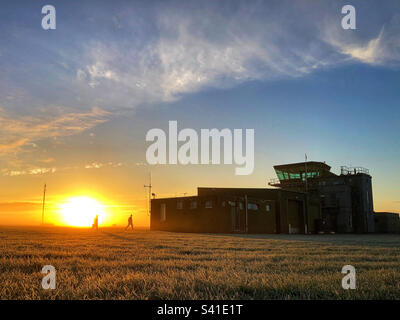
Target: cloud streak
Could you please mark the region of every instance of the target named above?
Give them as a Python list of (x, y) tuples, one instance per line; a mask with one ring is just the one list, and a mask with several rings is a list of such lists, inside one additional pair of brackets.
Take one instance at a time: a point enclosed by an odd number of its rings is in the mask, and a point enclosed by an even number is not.
[(78, 134), (108, 120), (110, 113), (97, 107), (93, 107), (91, 111), (82, 113), (76, 112), (65, 113), (61, 111), (57, 114), (42, 114), (35, 116), (17, 116), (9, 114), (4, 110), (0, 108), (0, 154), (5, 153), (14, 152), (29, 144), (35, 146), (34, 142), (42, 139), (55, 138), (63, 136), (69, 136)]
[[(254, 20), (251, 14), (235, 13), (231, 16), (216, 13), (207, 17), (204, 12), (176, 13), (171, 10), (166, 10), (155, 18), (160, 35), (140, 47), (124, 43), (93, 41), (84, 54), (86, 64), (77, 68), (76, 77), (78, 81), (91, 87), (93, 95), (100, 99), (98, 103), (113, 104), (134, 107), (142, 103), (172, 101), (187, 93), (196, 92), (207, 87), (215, 87), (219, 88), (230, 87), (249, 80), (269, 80), (284, 77), (297, 77), (307, 74), (320, 66), (329, 64), (324, 57), (329, 48), (323, 42), (315, 43), (311, 47), (305, 42), (301, 44), (295, 40), (295, 36), (284, 25), (274, 24), (280, 20), (274, 19), (267, 25), (259, 19)], [(103, 92), (114, 92), (107, 96)]]
[[(301, 77), (321, 68), (332, 67), (346, 63), (351, 60), (373, 65), (399, 64), (400, 60), (400, 45), (398, 37), (400, 22), (395, 16), (377, 36), (373, 34), (362, 35), (344, 30), (340, 27), (340, 7), (333, 9), (323, 5), (314, 3), (316, 13), (303, 3), (290, 9), (285, 7), (267, 6), (263, 3), (253, 2), (240, 4), (233, 10), (224, 10), (211, 3), (176, 10), (175, 6), (161, 6), (153, 18), (157, 36), (153, 36), (146, 40), (148, 35), (136, 30), (137, 26), (130, 24), (127, 18), (118, 17), (119, 30), (134, 31), (135, 38), (127, 37), (124, 41), (96, 39), (87, 46), (83, 53), (84, 64), (79, 66), (76, 71), (76, 78), (86, 92), (101, 105), (115, 105), (127, 107), (135, 107), (144, 103), (174, 101), (184, 94), (196, 92), (208, 87), (219, 88), (231, 87), (249, 80), (260, 80), (265, 81), (283, 78)], [(329, 21), (325, 25), (321, 25), (321, 21)], [(88, 92), (83, 86), (92, 88)]]
[(366, 35), (362, 36), (359, 35), (360, 31), (355, 31), (348, 33), (344, 32), (333, 23), (327, 24), (323, 31), (323, 37), (324, 41), (332, 46), (336, 50), (342, 54), (348, 59), (370, 65), (375, 66), (399, 67), (400, 63), (400, 41), (399, 37), (400, 29), (400, 14), (394, 14), (392, 18)]
[[(340, 22), (342, 17), (340, 4), (331, 5), (321, 1), (281, 1), (277, 2), (239, 1), (190, 2), (185, 4), (173, 1), (155, 2), (146, 10), (128, 3), (119, 3), (115, 10), (108, 12), (105, 5), (94, 8), (91, 4), (86, 11), (79, 7), (82, 17), (78, 20), (65, 21), (65, 29), (56, 29), (60, 39), (64, 36), (71, 39), (66, 46), (54, 47), (51, 57), (37, 61), (32, 61), (17, 50), (5, 52), (3, 62), (14, 58), (11, 54), (20, 54), (19, 60), (33, 62), (28, 64), (41, 66), (26, 77), (26, 68), (12, 69), (10, 62), (5, 69), (10, 79), (5, 91), (10, 98), (0, 102), (4, 109), (0, 111), (0, 154), (15, 152), (41, 139), (75, 135), (106, 121), (114, 111), (123, 108), (136, 108), (144, 105), (175, 101), (184, 95), (211, 88), (230, 88), (250, 80), (269, 81), (302, 77), (320, 69), (333, 67), (353, 62), (384, 66), (400, 66), (400, 16), (392, 13), (390, 19), (376, 23), (373, 31), (365, 31), (365, 26), (356, 31), (342, 30)], [(43, 106), (42, 95), (55, 104), (62, 101), (61, 105), (77, 108), (95, 105), (100, 107), (87, 112), (69, 112), (65, 109), (55, 115), (52, 105), (46, 105), (43, 111), (36, 116), (17, 117), (6, 112), (14, 106), (23, 109), (32, 100), (33, 108), (39, 109)], [(48, 43), (41, 38), (44, 33), (40, 33), (39, 39), (35, 39), (36, 56), (48, 53)], [(18, 87), (21, 76), (26, 78), (23, 88)], [(41, 69), (45, 69), (47, 74), (40, 74)], [(44, 80), (37, 84), (37, 78)], [(44, 88), (46, 92), (36, 93)], [(370, 8), (367, 0), (365, 7)]]

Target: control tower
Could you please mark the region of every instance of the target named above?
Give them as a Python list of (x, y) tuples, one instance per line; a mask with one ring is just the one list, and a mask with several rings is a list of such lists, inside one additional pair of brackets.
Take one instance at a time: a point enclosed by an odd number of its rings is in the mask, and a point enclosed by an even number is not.
[(365, 233), (374, 232), (373, 202), (371, 177), (368, 169), (360, 167), (350, 167), (342, 166), (340, 175), (331, 172), (331, 167), (324, 162), (319, 162), (312, 161), (279, 165), (274, 166), (274, 168), (278, 179), (272, 179), (268, 184), (282, 189), (308, 193), (309, 195), (318, 196), (321, 204), (321, 214), (322, 220), (318, 221), (321, 231), (345, 233)]

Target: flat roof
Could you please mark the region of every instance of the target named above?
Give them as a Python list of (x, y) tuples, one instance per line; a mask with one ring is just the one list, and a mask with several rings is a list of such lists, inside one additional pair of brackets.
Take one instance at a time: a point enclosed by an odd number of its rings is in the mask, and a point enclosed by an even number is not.
[(305, 171), (305, 167), (307, 163), (307, 170), (312, 171), (310, 170), (317, 169), (321, 169), (325, 171), (330, 171), (331, 167), (325, 163), (323, 162), (310, 161), (308, 162), (302, 162), (286, 164), (278, 165), (273, 166), (275, 170), (277, 170), (296, 173), (300, 171)]

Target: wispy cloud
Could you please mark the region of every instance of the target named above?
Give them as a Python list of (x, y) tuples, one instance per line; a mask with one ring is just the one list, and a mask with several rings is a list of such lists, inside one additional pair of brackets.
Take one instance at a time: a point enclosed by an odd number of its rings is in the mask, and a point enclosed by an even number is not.
[(382, 25), (377, 27), (375, 30), (367, 35), (359, 36), (360, 32), (355, 31), (348, 33), (345, 32), (333, 23), (327, 25), (323, 32), (325, 41), (330, 44), (340, 53), (349, 59), (371, 65), (387, 66), (389, 67), (396, 66), (396, 67), (400, 66), (400, 41), (399, 37), (400, 29), (400, 15), (395, 14), (389, 21)]
[(123, 166), (123, 163), (119, 162), (118, 163), (112, 162), (105, 162), (107, 163), (97, 162), (98, 161), (85, 165), (85, 169), (99, 169), (105, 167), (110, 167), (114, 168)]
[(42, 167), (40, 168), (35, 168), (24, 170), (16, 170), (2, 169), (1, 171), (3, 176), (8, 176), (12, 177), (14, 176), (33, 175), (38, 175), (52, 173), (54, 173), (58, 170), (55, 168), (46, 168)]
[(327, 38), (329, 43), (333, 46), (342, 54), (353, 60), (357, 60), (364, 63), (374, 65), (381, 64), (385, 63), (385, 44), (383, 38), (383, 33), (384, 29), (382, 28), (378, 36), (369, 40), (364, 41), (365, 43), (358, 41), (354, 41), (347, 43), (341, 40), (340, 37), (331, 36)]
[(98, 124), (106, 122), (110, 115), (110, 113), (97, 107), (93, 107), (90, 112), (75, 112), (63, 113), (63, 110), (57, 114), (42, 113), (35, 116), (17, 116), (13, 115), (0, 108), (0, 154), (17, 151), (20, 148), (29, 144), (35, 146), (34, 142), (42, 139), (55, 138), (63, 136), (71, 136), (92, 128)]
[[(185, 5), (172, 1), (151, 2), (151, 10), (141, 10), (130, 4), (121, 3), (115, 11), (109, 12), (102, 6), (82, 12), (83, 19), (65, 22), (65, 29), (56, 29), (61, 38), (64, 32), (73, 38), (66, 47), (54, 47), (54, 60), (52, 64), (44, 58), (39, 61), (18, 51), (6, 52), (5, 60), (17, 54), (21, 62), (40, 66), (27, 75), (26, 68), (6, 67), (9, 80), (4, 91), (10, 98), (0, 102), (5, 107), (0, 112), (0, 154), (13, 152), (44, 138), (75, 135), (106, 121), (116, 108), (136, 108), (141, 105), (173, 101), (186, 94), (195, 93), (208, 88), (229, 88), (250, 80), (272, 81), (276, 79), (302, 77), (322, 68), (329, 68), (353, 62), (385, 66), (400, 65), (400, 17), (394, 13), (388, 23), (382, 20), (367, 32), (362, 28), (356, 31), (342, 30), (340, 23), (342, 17), (340, 4), (329, 5), (322, 1), (243, 2), (192, 2)], [(16, 116), (6, 112), (14, 106), (23, 109), (32, 99), (37, 109), (42, 105), (42, 96), (55, 101), (63, 101), (62, 105), (78, 108), (89, 105), (100, 106), (88, 112), (69, 112), (64, 110), (54, 114), (52, 106), (47, 106), (35, 116)], [(41, 34), (32, 46), (42, 53), (48, 53), (48, 44)], [(100, 32), (89, 23), (97, 19), (101, 20), (104, 32)], [(38, 85), (37, 80), (39, 69), (46, 69), (46, 75)], [(24, 76), (25, 80), (22, 87), (19, 80)], [(83, 27), (85, 32), (77, 32)]]
[(38, 160), (39, 162), (47, 164), (54, 162), (56, 160), (53, 158), (50, 157), (46, 158)]
[[(76, 78), (81, 85), (92, 89), (81, 88), (101, 105), (114, 105), (132, 107), (145, 103), (172, 101), (187, 93), (196, 92), (208, 87), (220, 88), (233, 86), (249, 80), (269, 80), (304, 76), (320, 68), (333, 67), (347, 62), (351, 59), (368, 64), (385, 64), (391, 62), (400, 63), (400, 44), (398, 39), (399, 19), (394, 19), (380, 32), (376, 37), (374, 32), (368, 35), (343, 30), (340, 25), (341, 15), (339, 6), (334, 9), (315, 3), (315, 12), (303, 4), (295, 5), (291, 10), (285, 7), (267, 6), (261, 2), (240, 3), (235, 10), (222, 10), (212, 3), (177, 10), (161, 6), (153, 18), (157, 32), (146, 40), (148, 35), (135, 29), (126, 17), (117, 17), (123, 31), (135, 30), (134, 38), (130, 38), (128, 32), (125, 41), (95, 39), (83, 51), (82, 64), (76, 68)], [(325, 20), (330, 23), (321, 24)]]
[[(340, 23), (342, 16), (340, 3), (331, 4), (323, 1), (234, 1), (192, 2), (182, 5), (180, 1), (154, 1), (144, 7), (120, 2), (109, 12), (110, 7), (104, 4), (97, 7), (87, 3), (81, 6), (71, 5), (69, 11), (80, 10), (79, 22), (72, 13), (65, 23), (65, 28), (56, 30), (59, 37), (72, 37), (66, 46), (63, 42), (53, 47), (51, 57), (38, 61), (36, 57), (48, 53), (48, 44), (43, 32), (32, 40), (31, 46), (38, 51), (32, 57), (16, 50), (6, 50), (4, 60), (13, 59), (36, 66), (30, 69), (5, 66), (8, 72), (7, 85), (4, 95), (12, 98), (9, 102), (6, 98), (2, 106), (26, 105), (32, 100), (38, 105), (43, 105), (43, 95), (63, 105), (76, 107), (95, 105), (107, 110), (125, 107), (134, 108), (146, 104), (174, 101), (183, 95), (209, 88), (228, 88), (250, 80), (270, 80), (305, 76), (318, 69), (333, 67), (353, 61), (376, 65), (398, 65), (400, 61), (400, 17), (391, 7), (396, 8), (395, 2), (388, 2), (374, 10), (377, 5), (367, 0), (357, 5), (357, 11), (365, 21), (366, 13), (384, 17), (374, 21), (369, 29), (359, 18), (356, 31), (343, 30)], [(38, 85), (37, 78), (42, 69), (46, 69), (46, 75)], [(21, 43), (12, 38), (14, 47), (21, 48)], [(24, 140), (14, 140), (15, 145), (24, 145)], [(25, 75), (24, 86), (20, 86), (20, 78)], [(8, 144), (1, 149), (15, 147)]]
[[(122, 45), (115, 42), (106, 44), (100, 41), (93, 42), (84, 55), (87, 63), (76, 70), (76, 80), (93, 88), (92, 94), (103, 103), (110, 104), (121, 99), (118, 104), (125, 106), (136, 106), (144, 102), (172, 101), (182, 94), (198, 91), (206, 87), (229, 87), (248, 80), (265, 80), (283, 77), (297, 77), (308, 73), (320, 66), (327, 64), (323, 54), (324, 48), (317, 48), (319, 44), (314, 44), (315, 48), (309, 48), (302, 46), (289, 46), (293, 37), (290, 32), (269, 33), (260, 21), (251, 21), (251, 17), (247, 16), (228, 17), (224, 16), (205, 17), (199, 25), (200, 18), (179, 16), (170, 12), (164, 12), (157, 21), (160, 32), (159, 38), (139, 47)], [(215, 27), (216, 36), (210, 36), (208, 29)], [(218, 28), (219, 24), (225, 25), (224, 29)], [(324, 42), (319, 45), (325, 46)]]
[(345, 45), (340, 48), (342, 53), (350, 56), (355, 59), (357, 59), (365, 63), (375, 64), (379, 63), (382, 57), (382, 35), (383, 29), (377, 38), (369, 40), (365, 46), (349, 45)]
[(113, 161), (105, 162), (94, 161), (84, 165), (78, 166), (48, 167), (38, 167), (31, 164), (23, 164), (27, 168), (18, 170), (19, 169), (2, 168), (0, 171), (1, 175), (10, 177), (31, 175), (34, 176), (38, 175), (53, 174), (57, 172), (72, 170), (89, 169), (114, 168), (122, 167), (127, 165), (121, 162), (111, 162)]

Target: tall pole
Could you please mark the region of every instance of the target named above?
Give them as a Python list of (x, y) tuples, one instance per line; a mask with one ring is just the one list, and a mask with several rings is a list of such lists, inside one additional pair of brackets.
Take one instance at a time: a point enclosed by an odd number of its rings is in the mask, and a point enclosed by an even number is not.
[(151, 178), (151, 171), (150, 173), (150, 181), (149, 185), (144, 185), (145, 188), (148, 188), (149, 192), (149, 197), (148, 210), (148, 214), (150, 217), (151, 209), (151, 191), (152, 187)]
[(305, 153), (305, 188), (306, 194), (308, 190), (307, 179), (307, 156)]
[(46, 191), (46, 183), (44, 186), (43, 198), (42, 207), (42, 226), (44, 223), (44, 217), (45, 207)]
[(304, 229), (304, 233), (307, 234), (308, 232), (307, 228), (308, 220), (308, 192), (307, 175), (307, 154), (305, 154), (305, 192), (306, 190), (305, 199), (305, 212), (304, 219), (305, 217)]
[(246, 213), (245, 220), (245, 232), (248, 233), (248, 199), (246, 194), (245, 196), (245, 215)]

